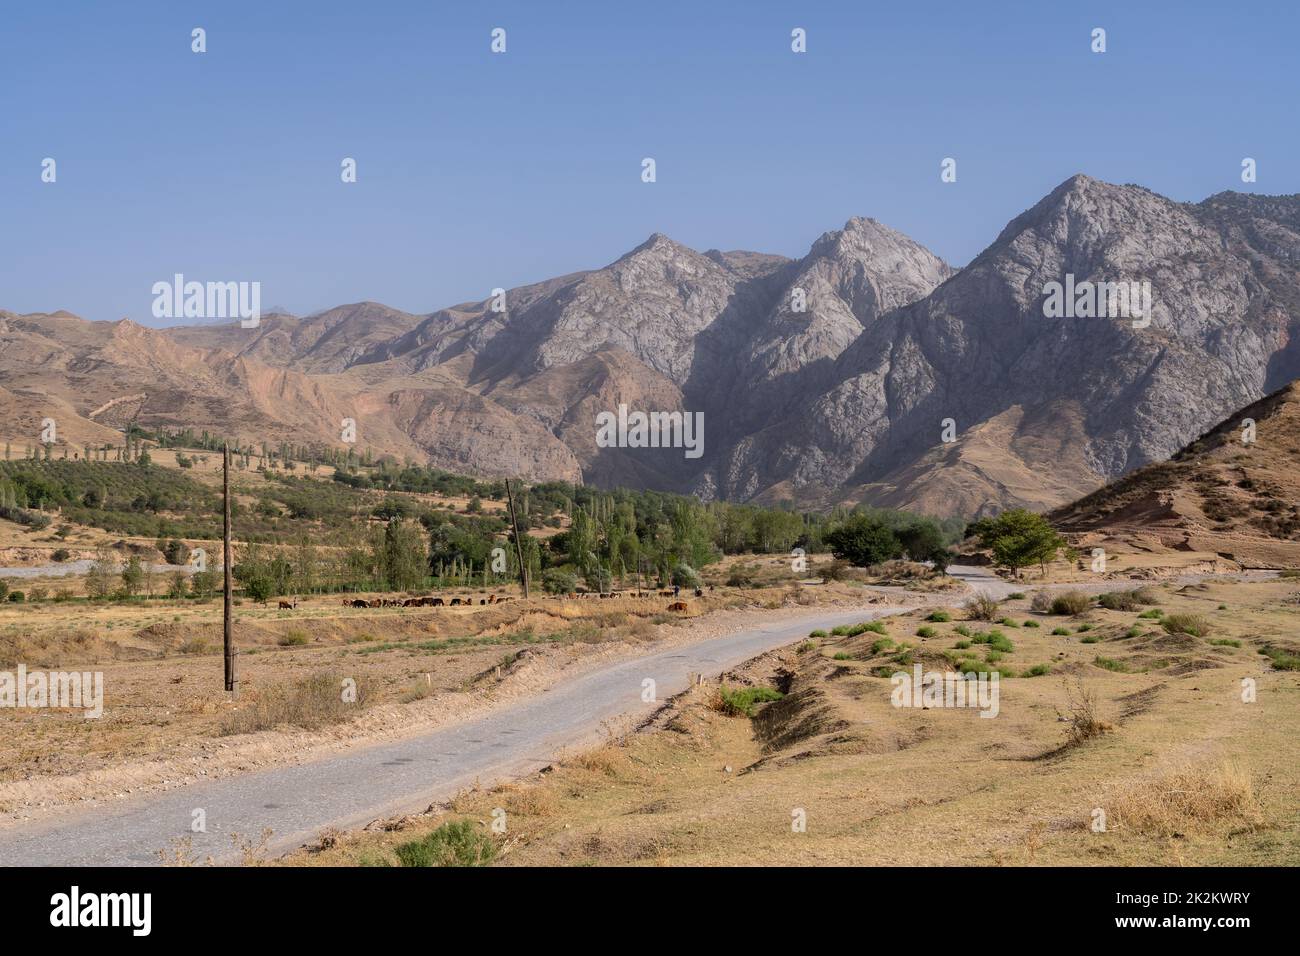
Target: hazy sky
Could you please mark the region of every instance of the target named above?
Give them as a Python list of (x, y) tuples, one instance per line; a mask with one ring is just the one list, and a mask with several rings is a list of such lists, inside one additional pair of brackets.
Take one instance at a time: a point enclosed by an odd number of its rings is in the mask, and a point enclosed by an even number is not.
[[(1196, 201), (1223, 189), (1299, 192), (1295, 3), (834, 2), (382, 2), (46, 2), (6, 2), (0, 15), (0, 307), (20, 312), (66, 309), (91, 319), (151, 319), (152, 284), (180, 272), (199, 281), (261, 281), (263, 306), (281, 305), (300, 313), (368, 298), (420, 313), (556, 274), (605, 265), (658, 230), (694, 248), (753, 249), (800, 257), (817, 237), (855, 215), (875, 216), (960, 266), (993, 240), (1005, 223), (1074, 172), (1146, 186), (1178, 200)], [(957, 158), (958, 182), (940, 183), (942, 158)], [(358, 160), (358, 183), (339, 181), (344, 156)], [(1258, 161), (1258, 183), (1241, 183), (1241, 159)], [(489, 52), (492, 28), (507, 30), (507, 53)], [(1090, 52), (1092, 28), (1107, 29), (1107, 53)], [(207, 53), (190, 52), (193, 27), (207, 29)], [(792, 54), (790, 32), (806, 28), (808, 53)], [(658, 182), (641, 182), (642, 158), (656, 159)], [(43, 158), (57, 161), (57, 183), (41, 183)]]

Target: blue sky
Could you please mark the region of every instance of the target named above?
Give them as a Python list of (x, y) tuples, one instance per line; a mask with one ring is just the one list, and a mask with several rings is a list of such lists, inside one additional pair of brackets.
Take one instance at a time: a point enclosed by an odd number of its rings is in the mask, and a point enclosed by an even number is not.
[[(991, 242), (1006, 222), (1074, 172), (1144, 185), (1178, 200), (1197, 201), (1219, 190), (1300, 193), (1294, 3), (825, 2), (477, 3), (57, 2), (6, 4), (0, 22), (0, 307), (20, 312), (66, 309), (92, 319), (151, 319), (152, 284), (182, 271), (188, 279), (261, 281), (263, 306), (282, 305), (300, 313), (367, 298), (420, 313), (554, 275), (604, 265), (658, 230), (700, 250), (746, 248), (800, 257), (817, 237), (855, 215), (875, 216), (960, 266)], [(958, 182), (941, 184), (938, 164), (948, 155), (958, 160)], [(1258, 183), (1242, 184), (1239, 164), (1246, 155), (1258, 160)], [(343, 157), (358, 160), (358, 184), (339, 182)], [(488, 51), (493, 27), (507, 30), (507, 54)], [(808, 53), (789, 50), (793, 27), (807, 29)], [(191, 53), (190, 30), (206, 28), (208, 52)], [(1107, 53), (1090, 52), (1092, 28), (1107, 29)], [(57, 184), (39, 180), (44, 157), (57, 159)], [(641, 183), (641, 159), (656, 159), (658, 182)]]

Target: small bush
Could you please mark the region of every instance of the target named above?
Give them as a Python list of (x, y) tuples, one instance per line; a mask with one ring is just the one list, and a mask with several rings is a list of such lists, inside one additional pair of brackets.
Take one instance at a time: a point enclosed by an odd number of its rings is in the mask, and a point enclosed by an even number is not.
[(964, 607), (969, 620), (990, 621), (996, 620), (1000, 605), (997, 601), (984, 595), (980, 595), (970, 601)]
[(1142, 612), (1137, 616), (1141, 619), (1157, 619), (1163, 616), (1164, 613), (1161, 609), (1153, 608)]
[(1022, 626), (1026, 628), (1039, 628), (1041, 625), (1036, 621), (1032, 620), (1028, 620), (1023, 622)]
[(1081, 591), (1068, 591), (1053, 597), (1050, 607), (1050, 613), (1058, 615), (1069, 615), (1074, 616), (1084, 613), (1091, 605), (1091, 599)]
[(892, 639), (886, 637), (876, 640), (871, 646), (871, 651), (872, 655), (877, 655), (887, 650), (891, 650), (896, 646)]
[(962, 650), (968, 649), (972, 646), (970, 640), (962, 640), (954, 643), (954, 648)]
[(810, 638), (825, 638), (829, 636), (825, 630), (820, 629), (816, 629), (811, 631), (809, 635)]
[(1129, 671), (1128, 666), (1117, 660), (1099, 656), (1094, 658), (1094, 665), (1110, 671), (1124, 673)]
[(1165, 616), (1161, 621), (1161, 626), (1168, 632), (1172, 634), (1186, 634), (1197, 637), (1207, 637), (1211, 630), (1209, 622), (1203, 616), (1192, 614), (1171, 614)]
[(1109, 821), (1114, 827), (1172, 837), (1198, 830), (1230, 830), (1251, 829), (1263, 823), (1264, 816), (1258, 801), (1250, 774), (1235, 764), (1226, 762), (1215, 766), (1184, 766), (1133, 782), (1108, 800)]
[(1049, 592), (1040, 590), (1035, 592), (1030, 607), (1033, 612), (1045, 614), (1052, 612), (1053, 597)]
[(277, 645), (284, 647), (305, 645), (308, 641), (308, 638), (305, 632), (297, 629), (291, 629), (277, 639)]
[(768, 687), (752, 687), (732, 688), (722, 685), (718, 693), (718, 710), (729, 716), (753, 716), (755, 704), (760, 703), (781, 700), (784, 695), (775, 689)]
[(916, 636), (923, 638), (928, 638), (933, 637), (937, 633), (935, 628), (927, 626), (920, 626), (916, 632)]
[(1098, 713), (1096, 695), (1079, 677), (1073, 684), (1067, 682), (1065, 686), (1067, 705), (1066, 711), (1057, 711), (1058, 717), (1068, 722), (1067, 735), (1069, 744), (1077, 745), (1101, 735), (1111, 728), (1107, 723), (1101, 720)]
[(1100, 642), (1100, 638), (1095, 635), (1089, 635), (1081, 638), (1081, 643), (1086, 644), (1094, 644)]
[(1111, 610), (1129, 612), (1136, 610), (1140, 605), (1134, 596), (1132, 592), (1107, 592), (1098, 596), (1097, 601), (1101, 607)]
[(931, 612), (926, 618), (927, 621), (935, 623), (946, 623), (951, 621), (951, 616), (948, 611), (937, 610)]
[(400, 845), (394, 850), (402, 867), (466, 867), (483, 866), (492, 862), (497, 854), (497, 847), (494, 841), (469, 820), (446, 822), (422, 839)]
[(1300, 670), (1300, 656), (1272, 646), (1266, 646), (1260, 650), (1260, 654), (1267, 656), (1270, 660), (1274, 669), (1289, 671), (1295, 671)]
[(998, 620), (998, 623), (1004, 626), (1013, 627), (1019, 627), (1020, 625), (1012, 619), (1007, 617), (1004, 617)]
[(1051, 631), (1051, 634), (1057, 636), (1063, 636), (1071, 634), (1068, 628), (1058, 626)]
[(837, 652), (832, 657), (832, 659), (840, 661), (852, 660), (856, 658), (852, 654), (845, 652)]
[(965, 637), (969, 637), (972, 633), (969, 628), (964, 625), (958, 625), (954, 628), (954, 632)]
[(1030, 667), (1021, 674), (1022, 677), (1034, 677), (1047, 675), (1051, 669), (1050, 663), (1040, 663)]
[(1026, 596), (1024, 592), (1011, 592), (1007, 597), (1008, 600), (1023, 600)]

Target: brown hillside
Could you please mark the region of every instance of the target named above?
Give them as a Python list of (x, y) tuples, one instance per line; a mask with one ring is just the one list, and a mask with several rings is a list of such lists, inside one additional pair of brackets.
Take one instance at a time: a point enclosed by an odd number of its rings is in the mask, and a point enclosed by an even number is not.
[[(1048, 515), (1062, 531), (1076, 535), (1101, 534), (1149, 547), (1216, 553), (1249, 566), (1300, 567), (1300, 458), (1300, 383), (1292, 383), (1233, 415), (1177, 453), (1171, 460), (1146, 466)], [(1243, 442), (1245, 420), (1256, 422), (1255, 441)]]

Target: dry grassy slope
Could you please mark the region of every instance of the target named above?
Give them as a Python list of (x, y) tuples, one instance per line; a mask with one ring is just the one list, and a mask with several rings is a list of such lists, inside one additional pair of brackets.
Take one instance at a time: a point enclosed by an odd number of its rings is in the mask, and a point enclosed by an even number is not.
[[(290, 863), (392, 862), (394, 846), (422, 836), (451, 816), (490, 824), (494, 807), (509, 814), (502, 863), (555, 865), (741, 865), (1294, 864), (1300, 857), (1300, 774), (1290, 743), (1300, 723), (1300, 682), (1294, 672), (1270, 670), (1256, 648), (1294, 630), (1291, 581), (1255, 584), (1165, 585), (1156, 592), (1165, 611), (1200, 614), (1209, 621), (1211, 639), (1239, 640), (1240, 647), (1171, 634), (1136, 613), (1094, 609), (1077, 619), (1030, 614), (1023, 599), (1004, 606), (1014, 621), (1037, 620), (1039, 628), (997, 626), (1015, 644), (998, 666), (1052, 665), (1048, 675), (1002, 680), (998, 716), (985, 720), (973, 709), (891, 707), (888, 673), (901, 667), (896, 648), (875, 648), (880, 634), (815, 640), (756, 659), (727, 677), (731, 684), (777, 685), (789, 692), (782, 702), (760, 706), (753, 721), (715, 711), (709, 686), (674, 700), (646, 732), (564, 761), (527, 783), (463, 794), (449, 806), (344, 839), (325, 852), (297, 854)], [(943, 668), (946, 655), (985, 657), (986, 645), (959, 651), (959, 610), (920, 638), (921, 612), (885, 620), (892, 641), (913, 645), (912, 660)], [(1080, 677), (1106, 729), (1101, 735), (1067, 747), (1067, 722)], [(1257, 680), (1258, 700), (1242, 700), (1242, 678)], [(1095, 807), (1108, 814), (1106, 833), (1090, 829)], [(806, 814), (806, 833), (791, 828), (796, 809)]]
[(1075, 402), (1057, 402), (1031, 411), (1017, 405), (959, 434), (956, 443), (940, 444), (920, 458), (892, 472), (880, 481), (856, 487), (842, 501), (849, 505), (862, 501), (878, 506), (911, 510), (929, 514), (956, 514), (978, 517), (996, 513), (1011, 506), (1040, 511), (1068, 502), (1093, 489), (1102, 480), (1083, 454), (1087, 444), (1083, 410)]
[[(1146, 466), (1048, 515), (1062, 531), (1084, 537), (1106, 536), (1147, 548), (1218, 553), (1249, 566), (1300, 567), (1300, 436), (1300, 383), (1294, 383), (1239, 411), (1165, 462)], [(1256, 422), (1255, 442), (1243, 443), (1242, 422), (1249, 418)]]
[[(535, 479), (581, 480), (581, 470), (571, 451), (531, 414), (510, 410), (440, 370), (419, 375), (377, 374), (373, 365), (337, 374), (311, 374), (263, 363), (255, 343), (238, 352), (186, 343), (230, 342), (231, 331), (182, 334), (145, 328), (129, 321), (91, 323), (65, 313), (20, 316), (0, 311), (0, 437), (21, 449), (39, 442), (41, 418), (55, 418), (61, 444), (117, 443), (123, 426), (133, 419), (144, 427), (191, 427), (229, 434), (254, 445), (313, 442), (338, 446), (343, 418), (357, 420), (359, 444), (379, 453), (425, 461), (440, 467), (487, 476), (506, 474)], [(329, 368), (339, 364), (337, 336), (313, 327), (312, 350), (323, 351), (317, 364)], [(287, 321), (277, 315), (262, 345), (279, 340)], [(363, 309), (340, 320), (353, 324), (367, 317)]]

